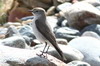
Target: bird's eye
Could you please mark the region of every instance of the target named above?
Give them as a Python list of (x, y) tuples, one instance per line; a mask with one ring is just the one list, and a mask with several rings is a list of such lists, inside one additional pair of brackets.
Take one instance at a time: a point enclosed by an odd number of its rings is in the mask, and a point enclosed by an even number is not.
[(38, 10), (34, 12), (40, 12)]

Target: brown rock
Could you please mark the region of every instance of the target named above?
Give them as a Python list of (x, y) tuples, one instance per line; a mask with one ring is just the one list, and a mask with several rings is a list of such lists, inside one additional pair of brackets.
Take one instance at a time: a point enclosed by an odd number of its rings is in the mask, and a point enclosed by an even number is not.
[(53, 5), (52, 0), (17, 0), (19, 4), (19, 6), (27, 7), (28, 8), (41, 7), (45, 9), (47, 9)]
[(0, 24), (2, 24), (3, 25), (6, 21), (7, 23), (7, 19), (8, 13), (7, 15), (8, 11), (12, 8), (14, 1), (15, 0), (0, 0)]
[(14, 9), (9, 13), (8, 21), (10, 22), (14, 22), (18, 20), (16, 19), (19, 19), (23, 17), (33, 15), (29, 12), (28, 11), (29, 9), (23, 7), (19, 7)]
[(65, 10), (61, 12), (60, 12), (63, 16), (64, 14), (64, 16), (68, 21), (69, 26), (76, 28), (80, 30), (84, 28), (86, 26), (90, 24), (100, 24), (100, 11), (96, 8), (90, 4), (85, 2), (78, 2), (74, 4), (69, 8), (65, 8)]

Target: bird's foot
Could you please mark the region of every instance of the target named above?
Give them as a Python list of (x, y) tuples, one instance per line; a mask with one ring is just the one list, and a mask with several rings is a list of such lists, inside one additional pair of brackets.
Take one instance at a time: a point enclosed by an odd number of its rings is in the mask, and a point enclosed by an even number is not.
[(43, 53), (41, 54), (35, 54), (37, 55), (44, 58), (47, 58), (47, 54), (43, 54), (48, 52), (39, 51)]
[(47, 57), (43, 54), (35, 54), (38, 55), (40, 57), (46, 58)]

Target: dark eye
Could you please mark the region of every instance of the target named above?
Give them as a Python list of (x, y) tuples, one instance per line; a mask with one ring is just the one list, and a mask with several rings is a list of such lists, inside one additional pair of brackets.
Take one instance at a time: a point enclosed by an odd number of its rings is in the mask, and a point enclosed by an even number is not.
[(40, 12), (38, 10), (34, 12)]

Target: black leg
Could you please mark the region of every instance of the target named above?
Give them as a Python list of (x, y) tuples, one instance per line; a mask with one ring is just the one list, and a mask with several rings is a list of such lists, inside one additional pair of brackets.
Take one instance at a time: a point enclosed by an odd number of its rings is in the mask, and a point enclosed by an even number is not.
[[(46, 52), (44, 53), (49, 53), (48, 52), (48, 48), (49, 50), (50, 44), (47, 48)], [(46, 58), (47, 58), (47, 54), (46, 54)]]
[(47, 48), (46, 53), (48, 53), (48, 48), (49, 50), (50, 44)]
[(42, 56), (44, 52), (47, 45), (47, 42), (45, 42), (45, 46), (42, 52)]
[(47, 45), (47, 42), (45, 42), (45, 46), (42, 52), (43, 53), (39, 55), (40, 54), (36, 54), (41, 57), (43, 57), (41, 56), (46, 57), (42, 54), (45, 53), (46, 52), (44, 52)]

